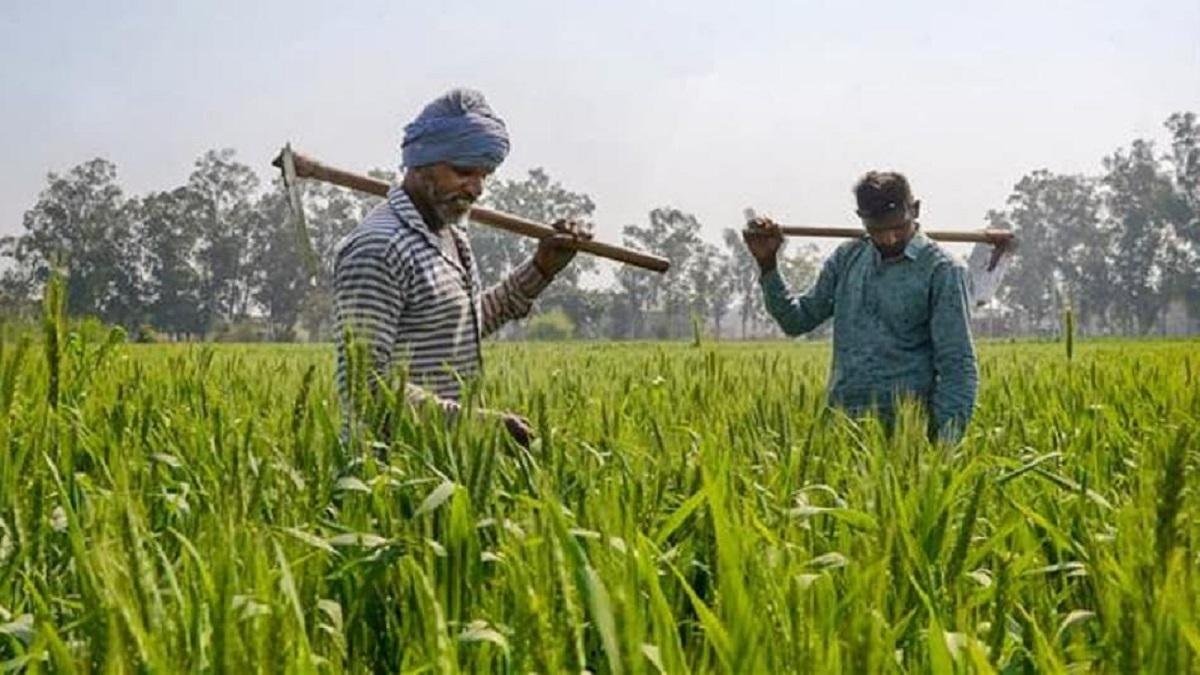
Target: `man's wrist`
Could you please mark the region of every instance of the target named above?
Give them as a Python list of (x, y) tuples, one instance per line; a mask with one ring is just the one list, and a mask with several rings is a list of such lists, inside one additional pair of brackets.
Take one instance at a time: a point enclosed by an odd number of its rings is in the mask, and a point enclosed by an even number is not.
[(773, 257), (768, 260), (757, 260), (759, 267), (761, 276), (765, 276), (777, 269), (777, 258)]
[(541, 265), (534, 258), (530, 258), (525, 261), (512, 272), (505, 282), (508, 287), (515, 291), (517, 295), (529, 300), (536, 298), (554, 279), (554, 275), (543, 272)]
[(547, 270), (545, 265), (536, 254), (533, 258), (533, 268), (546, 279), (552, 279), (556, 274), (558, 270), (552, 271)]

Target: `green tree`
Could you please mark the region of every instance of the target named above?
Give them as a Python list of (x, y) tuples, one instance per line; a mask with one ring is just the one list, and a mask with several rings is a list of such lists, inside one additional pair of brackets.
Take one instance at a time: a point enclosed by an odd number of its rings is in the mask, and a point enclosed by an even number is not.
[(686, 271), (686, 278), (691, 297), (690, 308), (692, 314), (706, 321), (712, 320), (717, 338), (721, 337), (722, 320), (728, 312), (732, 299), (728, 259), (727, 255), (719, 248), (711, 243), (700, 241), (695, 246)]
[(105, 321), (133, 327), (142, 313), (138, 269), (138, 239), (134, 230), (133, 210), (117, 183), (116, 167), (109, 161), (97, 158), (74, 167), (63, 175), (49, 173), (47, 186), (23, 219), (24, 233), (8, 249), (8, 253), (29, 278), (46, 279), (52, 267), (66, 270), (67, 311), (75, 315), (94, 315)]
[(1170, 281), (1171, 290), (1183, 294), (1192, 317), (1200, 317), (1200, 129), (1194, 112), (1172, 114), (1164, 124), (1171, 134), (1171, 149), (1164, 159), (1173, 178), (1173, 185), (1177, 196), (1172, 213), (1175, 235), (1175, 244), (1170, 267), (1176, 272)]
[[(611, 307), (611, 335), (616, 338), (631, 339), (643, 338), (647, 335), (647, 314), (657, 303), (658, 286), (654, 278), (655, 273), (630, 266), (621, 266), (616, 272), (616, 290)], [(637, 235), (630, 233), (630, 225), (625, 230), (625, 246), (639, 246)]]
[(740, 231), (732, 228), (728, 228), (723, 231), (723, 241), (729, 260), (728, 266), (731, 291), (737, 303), (741, 326), (741, 337), (746, 339), (748, 327), (763, 319), (766, 315), (759, 283), (759, 274), (757, 264), (745, 245)]
[(287, 194), (280, 182), (275, 182), (274, 189), (261, 196), (255, 205), (250, 219), (249, 242), (250, 246), (249, 257), (254, 274), (251, 284), (253, 301), (262, 309), (267, 322), (269, 339), (278, 341), (294, 339), (294, 326), (304, 307), (311, 285), (310, 273), (301, 262), (300, 248), (291, 219)]
[(250, 261), (250, 237), (254, 221), (254, 195), (259, 187), (259, 178), (249, 167), (236, 161), (234, 149), (210, 150), (197, 160), (187, 185), (197, 196), (203, 208), (199, 232), (200, 239), (197, 261), (200, 274), (202, 295), (199, 310), (205, 330), (211, 330), (218, 319), (235, 320), (247, 317), (252, 296), (252, 278), (255, 273)]
[(988, 212), (989, 227), (1016, 230), (1021, 245), (1001, 296), (1006, 303), (1022, 312), (1034, 326), (1045, 328), (1056, 324), (1058, 314), (1067, 303), (1071, 304), (1083, 324), (1103, 322), (1111, 301), (1112, 287), (1111, 266), (1112, 228), (1100, 218), (1101, 203), (1095, 180), (1083, 176), (1058, 174), (1041, 169), (1022, 178), (1014, 187), (1005, 212)]
[[(488, 183), (481, 205), (537, 222), (548, 224), (560, 219), (571, 218), (589, 219), (595, 212), (595, 204), (588, 195), (566, 189), (558, 181), (553, 181), (543, 168), (533, 168), (524, 179), (493, 179)], [(496, 283), (534, 252), (536, 241), (484, 226), (476, 226), (469, 229), (472, 248), (483, 283), (489, 285)], [(555, 285), (575, 287), (582, 272), (594, 269), (594, 257), (580, 256), (557, 276)]]
[[(655, 252), (671, 261), (671, 268), (666, 274), (660, 274), (625, 266), (618, 271), (618, 282), (625, 294), (624, 304), (633, 317), (644, 316), (652, 310), (661, 310), (661, 319), (652, 333), (659, 338), (678, 337), (689, 333), (689, 308), (693, 293), (688, 277), (697, 248), (701, 241), (699, 237), (700, 225), (694, 216), (670, 207), (662, 207), (650, 211), (647, 226), (628, 225), (623, 230), (626, 245)], [(644, 336), (642, 319), (636, 319), (636, 337)]]
[[(545, 224), (567, 218), (589, 219), (595, 213), (595, 204), (588, 195), (565, 188), (557, 181), (553, 181), (543, 168), (534, 168), (522, 179), (495, 179), (489, 182), (482, 203), (491, 208)], [(597, 317), (602, 316), (602, 308), (597, 306), (603, 297), (581, 286), (583, 273), (596, 270), (596, 261), (593, 256), (582, 254), (560, 272), (538, 300), (539, 311), (560, 309), (583, 334), (594, 334), (598, 329)], [(536, 241), (484, 226), (472, 226), (468, 232), (482, 282), (486, 287), (496, 283), (534, 253)]]
[(1172, 171), (1175, 186), (1187, 208), (1185, 218), (1181, 219), (1180, 236), (1194, 244), (1200, 245), (1200, 127), (1194, 112), (1172, 114), (1164, 124), (1171, 134), (1171, 150), (1165, 158)]
[(1115, 231), (1113, 267), (1113, 304), (1116, 316), (1126, 330), (1147, 334), (1162, 313), (1170, 299), (1164, 291), (1172, 275), (1168, 248), (1173, 234), (1172, 215), (1178, 208), (1178, 197), (1168, 175), (1161, 169), (1150, 141), (1134, 140), (1129, 150), (1119, 149), (1104, 160), (1105, 203), (1111, 226)]
[(141, 245), (147, 319), (155, 329), (175, 335), (194, 336), (202, 333), (204, 327), (197, 309), (200, 303), (199, 274), (194, 265), (194, 250), (198, 241), (198, 232), (195, 226), (202, 221), (202, 205), (197, 195), (185, 186), (168, 192), (151, 193), (141, 200), (137, 207)]
[[(37, 304), (34, 296), (38, 285), (34, 272), (27, 265), (9, 265), (0, 275), (0, 316), (10, 320), (30, 320), (36, 315)], [(22, 238), (14, 236), (0, 237), (0, 259), (19, 260), (23, 255), (20, 251)]]
[(1050, 198), (1057, 214), (1055, 244), (1058, 255), (1056, 278), (1060, 280), (1066, 297), (1080, 324), (1087, 326), (1102, 326), (1106, 324), (1112, 300), (1112, 251), (1114, 232), (1101, 216), (1102, 203), (1096, 179), (1075, 175), (1058, 175), (1053, 182)]

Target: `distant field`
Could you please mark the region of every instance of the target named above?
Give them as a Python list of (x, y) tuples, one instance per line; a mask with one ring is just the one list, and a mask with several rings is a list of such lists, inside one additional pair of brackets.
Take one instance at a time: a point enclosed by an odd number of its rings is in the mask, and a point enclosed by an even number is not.
[(1034, 671), (1193, 672), (1200, 671), (1200, 342), (1078, 343), (1071, 362), (1059, 343), (981, 345), (981, 401), (965, 442), (957, 448), (931, 446), (911, 415), (892, 438), (823, 408), (829, 345), (809, 343), (687, 344), (503, 344), (490, 347), (480, 394), (488, 407), (521, 410), (539, 425), (542, 437), (528, 453), (517, 451), (496, 428), (416, 419), (397, 406), (385, 435), (341, 445), (330, 346), (105, 346), (68, 341), (61, 346), (3, 344), (0, 370), (0, 668), (84, 672), (397, 672), (877, 672)]

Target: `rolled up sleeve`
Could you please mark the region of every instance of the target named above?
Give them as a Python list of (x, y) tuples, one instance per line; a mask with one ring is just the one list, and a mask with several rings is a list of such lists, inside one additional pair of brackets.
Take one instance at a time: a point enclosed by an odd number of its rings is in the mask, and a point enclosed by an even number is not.
[(533, 302), (550, 282), (551, 278), (542, 274), (531, 259), (521, 264), (503, 280), (484, 292), (481, 300), (482, 310), (481, 332), (483, 336), (490, 335), (507, 322), (525, 317), (531, 309)]

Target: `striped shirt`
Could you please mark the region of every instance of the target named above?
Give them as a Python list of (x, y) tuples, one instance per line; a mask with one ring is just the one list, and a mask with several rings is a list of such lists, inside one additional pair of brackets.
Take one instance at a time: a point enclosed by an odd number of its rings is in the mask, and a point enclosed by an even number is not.
[(356, 228), (340, 240), (335, 250), (335, 292), (337, 381), (344, 405), (351, 405), (348, 388), (346, 331), (367, 347), (370, 374), (386, 377), (396, 365), (407, 365), (406, 397), (413, 404), (434, 398), (444, 409), (453, 410), (460, 395), (463, 380), (477, 375), (482, 367), (480, 341), (508, 321), (528, 315), (534, 299), (550, 281), (528, 260), (495, 286), (481, 292), (479, 276), (467, 238), (458, 227), (449, 226), (458, 255), (446, 250), (439, 234), (430, 229), (406, 193), (399, 185), (391, 187), (386, 201), (373, 209)]

